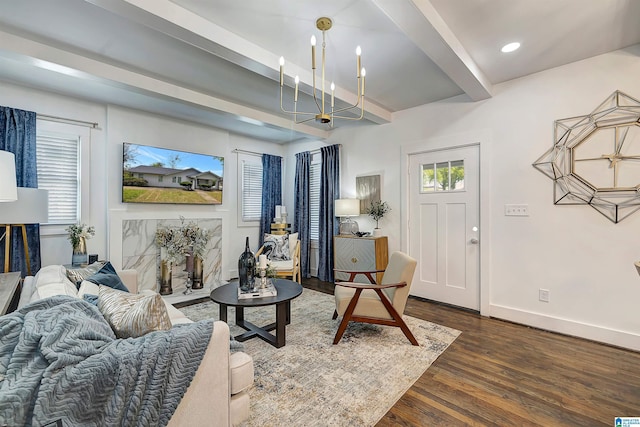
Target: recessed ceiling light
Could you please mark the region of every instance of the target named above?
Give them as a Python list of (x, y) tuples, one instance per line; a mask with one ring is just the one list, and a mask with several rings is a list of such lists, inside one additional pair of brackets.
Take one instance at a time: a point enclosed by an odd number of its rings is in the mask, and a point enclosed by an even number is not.
[(512, 52), (516, 50), (520, 47), (520, 43), (518, 42), (513, 42), (507, 44), (501, 48), (501, 52), (506, 53)]

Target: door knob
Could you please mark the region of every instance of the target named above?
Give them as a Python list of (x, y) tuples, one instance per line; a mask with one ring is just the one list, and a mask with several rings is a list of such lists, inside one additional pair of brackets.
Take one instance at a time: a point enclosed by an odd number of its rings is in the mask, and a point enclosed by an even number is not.
[(473, 244), (478, 244), (479, 242), (479, 240), (475, 238), (471, 238), (473, 239), (470, 239), (470, 243)]

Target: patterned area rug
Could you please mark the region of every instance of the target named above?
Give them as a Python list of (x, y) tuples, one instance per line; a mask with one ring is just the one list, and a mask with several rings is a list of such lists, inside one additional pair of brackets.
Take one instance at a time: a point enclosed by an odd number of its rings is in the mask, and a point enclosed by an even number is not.
[[(244, 342), (244, 351), (253, 356), (255, 369), (255, 383), (250, 391), (251, 415), (245, 426), (371, 426), (376, 424), (397, 401), (459, 335), (459, 331), (408, 316), (403, 317), (421, 345), (412, 346), (399, 328), (364, 324), (350, 323), (339, 345), (331, 345), (341, 317), (331, 320), (335, 305), (333, 296), (304, 288), (302, 295), (291, 302), (291, 323), (286, 330), (286, 345), (278, 350), (257, 337)], [(180, 309), (193, 321), (209, 318), (218, 319), (218, 305), (212, 302), (205, 302)], [(245, 309), (245, 319), (257, 325), (265, 325), (275, 321), (275, 306)], [(228, 312), (232, 335), (241, 334), (243, 330), (233, 325), (234, 311), (230, 308)]]

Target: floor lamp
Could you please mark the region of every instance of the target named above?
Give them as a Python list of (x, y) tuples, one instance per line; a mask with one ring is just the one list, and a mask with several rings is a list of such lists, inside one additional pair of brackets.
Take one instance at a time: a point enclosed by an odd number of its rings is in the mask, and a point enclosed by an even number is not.
[(5, 248), (4, 271), (5, 273), (9, 272), (9, 268), (11, 241), (11, 227), (20, 227), (22, 231), (22, 237), (27, 269), (27, 274), (31, 275), (30, 259), (25, 225), (30, 224), (38, 224), (48, 222), (48, 191), (34, 188), (27, 188), (17, 187), (17, 201), (3, 203), (0, 212), (0, 223), (4, 230)]

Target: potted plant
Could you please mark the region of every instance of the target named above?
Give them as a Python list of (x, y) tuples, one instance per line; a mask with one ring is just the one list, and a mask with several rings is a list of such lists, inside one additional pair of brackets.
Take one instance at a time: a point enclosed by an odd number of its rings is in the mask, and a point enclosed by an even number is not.
[(167, 295), (172, 294), (172, 264), (181, 262), (184, 257), (185, 239), (184, 233), (180, 230), (174, 227), (161, 226), (156, 229), (155, 240), (156, 244), (160, 249), (160, 295)]
[(370, 206), (366, 209), (366, 213), (375, 220), (376, 226), (373, 232), (374, 236), (380, 235), (379, 220), (383, 218), (391, 209), (386, 202), (382, 201), (377, 201), (375, 202), (371, 202)]
[(184, 224), (184, 218), (181, 218), (183, 222), (181, 229), (183, 235), (185, 239), (185, 255), (193, 258), (187, 262), (187, 271), (191, 265), (191, 271), (193, 282), (193, 289), (201, 289), (203, 286), (203, 262), (206, 252), (206, 246), (213, 234), (211, 230), (202, 228), (195, 223), (191, 222)]
[(66, 228), (68, 233), (68, 238), (72, 245), (73, 250), (72, 261), (72, 266), (78, 266), (82, 264), (86, 264), (88, 259), (87, 254), (86, 240), (94, 236), (95, 234), (95, 228), (92, 226), (87, 226), (84, 224), (73, 224)]

